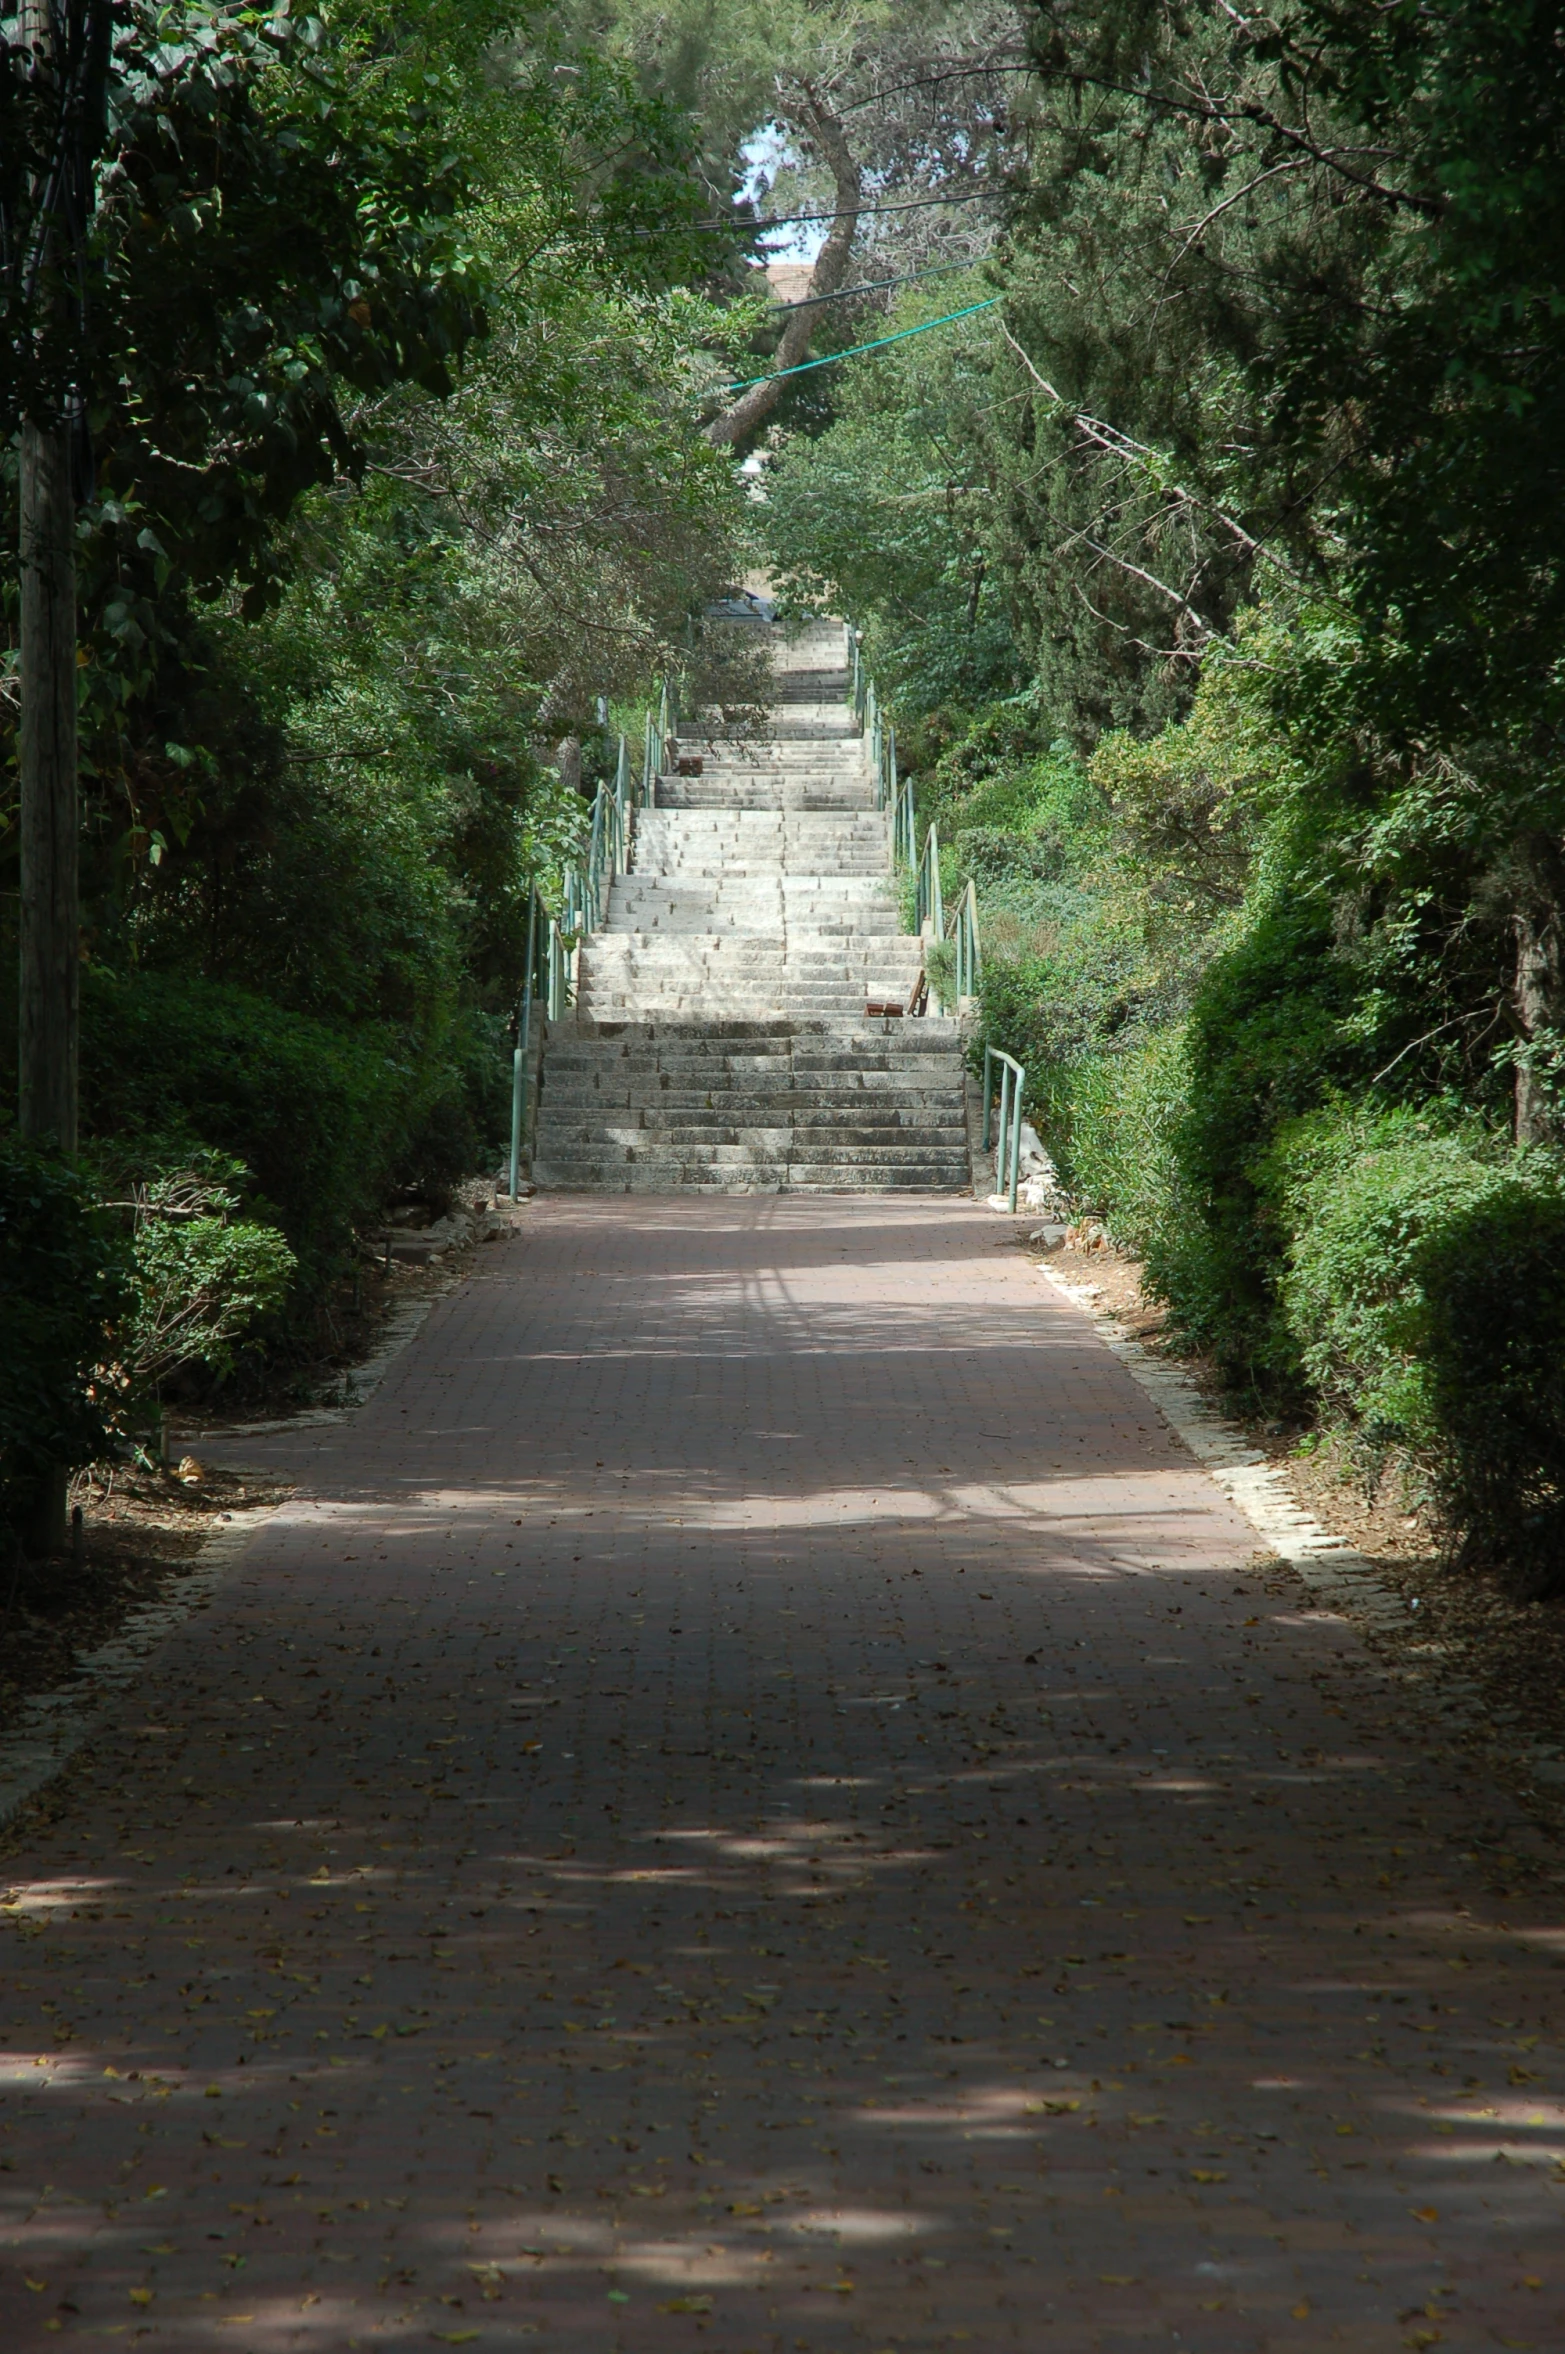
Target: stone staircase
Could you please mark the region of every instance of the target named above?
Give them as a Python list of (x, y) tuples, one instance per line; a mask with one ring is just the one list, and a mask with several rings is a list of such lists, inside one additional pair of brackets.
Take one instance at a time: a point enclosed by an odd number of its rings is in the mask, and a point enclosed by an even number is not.
[(680, 734), (679, 753), (702, 770), (661, 779), (657, 807), (636, 812), (630, 870), (612, 883), (604, 926), (581, 944), (575, 1014), (551, 1027), (544, 1066), (533, 1175), (541, 1185), (621, 1190), (966, 1190), (970, 1179), (958, 1024), (939, 1018), (869, 1018), (868, 1004), (907, 1004), (922, 968), (922, 942), (902, 933), (887, 814), (878, 810), (864, 743), (853, 729), (843, 627), (819, 623), (791, 643), (777, 633), (771, 730), (764, 742)]

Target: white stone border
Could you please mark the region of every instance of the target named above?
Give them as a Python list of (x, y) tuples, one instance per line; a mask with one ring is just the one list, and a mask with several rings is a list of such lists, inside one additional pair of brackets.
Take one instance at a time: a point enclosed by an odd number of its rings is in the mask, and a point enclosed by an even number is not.
[(171, 1597), (132, 1611), (114, 1638), (77, 1659), (75, 1681), (54, 1691), (40, 1694), (24, 1703), (13, 1729), (0, 1740), (0, 1826), (10, 1821), (29, 1800), (52, 1781), (94, 1732), (108, 1700), (136, 1682), (145, 1664), (172, 1631), (208, 1603), (235, 1566), (254, 1533), (282, 1507), (276, 1504), (255, 1508), (240, 1521), (219, 1528), (206, 1539)]
[[(1325, 1608), (1339, 1610), (1370, 1632), (1409, 1634), (1412, 1624), (1407, 1602), (1377, 1575), (1371, 1562), (1300, 1507), (1287, 1488), (1285, 1474), (1205, 1400), (1191, 1377), (1135, 1340), (1085, 1286), (1072, 1283), (1042, 1260), (1030, 1262), (1049, 1284), (1090, 1317), (1101, 1339), (1144, 1391), (1175, 1435), (1186, 1445), (1273, 1552), (1295, 1572)], [(1438, 1659), (1425, 1658), (1414, 1668), (1398, 1660), (1390, 1670), (1402, 1685), (1405, 1700), (1422, 1702), (1430, 1736), (1455, 1733), (1477, 1737), (1487, 1748), (1493, 1764), (1555, 1790), (1565, 1783), (1565, 1762), (1554, 1744), (1499, 1734), (1483, 1697), (1463, 1674), (1460, 1651), (1443, 1653), (1455, 1675), (1446, 1681)]]
[(389, 1310), (383, 1324), (376, 1353), (343, 1373), (341, 1384), (344, 1402), (341, 1406), (318, 1408), (287, 1416), (247, 1422), (218, 1424), (184, 1433), (180, 1444), (219, 1445), (232, 1438), (276, 1434), (340, 1423), (377, 1388), (395, 1359), (408, 1347), (444, 1291), (410, 1297)]
[(1111, 1315), (1099, 1307), (1090, 1289), (1067, 1280), (1044, 1261), (1032, 1262), (1047, 1281), (1091, 1317), (1100, 1337), (1151, 1399), (1165, 1421), (1274, 1552), (1327, 1604), (1342, 1607), (1372, 1626), (1406, 1626), (1408, 1614), (1405, 1602), (1377, 1576), (1369, 1561), (1302, 1509), (1288, 1491), (1284, 1474), (1229, 1421), (1208, 1405), (1191, 1377), (1135, 1340)]
[[(130, 1612), (116, 1637), (77, 1659), (72, 1682), (25, 1701), (11, 1730), (0, 1738), (0, 1827), (57, 1775), (92, 1733), (108, 1699), (131, 1684), (166, 1637), (195, 1612), (205, 1607), (238, 1561), (253, 1533), (282, 1508), (278, 1503), (246, 1512), (242, 1520), (215, 1530), (205, 1540), (172, 1597)], [(374, 1354), (343, 1374), (344, 1405), (286, 1417), (185, 1432), (184, 1441), (197, 1445), (340, 1423), (376, 1389), (397, 1357), (406, 1349), (445, 1290), (408, 1297), (388, 1312)]]

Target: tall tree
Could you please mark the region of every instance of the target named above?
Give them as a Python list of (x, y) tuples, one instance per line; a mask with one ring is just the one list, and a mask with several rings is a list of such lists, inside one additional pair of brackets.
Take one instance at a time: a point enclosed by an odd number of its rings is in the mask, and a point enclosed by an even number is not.
[(6, 172), (4, 226), (11, 282), (20, 298), (21, 332), (10, 353), (22, 399), (18, 435), (20, 920), (18, 1119), (22, 1134), (73, 1155), (77, 1144), (79, 859), (75, 514), (77, 485), (87, 470), (79, 320), (94, 157), (102, 143), (110, 29), (109, 0), (23, 0), (16, 56), (0, 56), (8, 96), (4, 127), (25, 129)]

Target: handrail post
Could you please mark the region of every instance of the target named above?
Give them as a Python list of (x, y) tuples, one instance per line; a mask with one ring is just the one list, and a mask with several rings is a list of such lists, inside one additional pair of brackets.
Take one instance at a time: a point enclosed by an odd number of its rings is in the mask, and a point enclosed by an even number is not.
[(992, 1094), (991, 1068), (994, 1050), (986, 1042), (984, 1050), (984, 1113), (982, 1142), (985, 1153), (991, 1148)]
[(1018, 1202), (1019, 1164), (1021, 1124), (1020, 1106), (1022, 1082), (1021, 1073), (1013, 1073), (1011, 1143), (1008, 1206), (1012, 1216), (1016, 1213)]
[(921, 932), (926, 915), (933, 918), (934, 937), (939, 940), (944, 938), (944, 912), (939, 867), (937, 822), (932, 820), (926, 835), (920, 863), (920, 888), (918, 902), (918, 918)]
[(530, 886), (527, 941), (524, 984), (518, 1022), (518, 1042), (514, 1057), (511, 1144), (509, 1171), (509, 1197), (514, 1204), (518, 1197), (520, 1153), (525, 1133), (525, 1104), (536, 952), (538, 900), (536, 882)]

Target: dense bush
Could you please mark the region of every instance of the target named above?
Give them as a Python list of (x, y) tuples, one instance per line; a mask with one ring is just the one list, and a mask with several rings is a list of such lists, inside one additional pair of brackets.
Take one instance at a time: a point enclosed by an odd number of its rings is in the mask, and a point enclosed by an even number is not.
[(1147, 1255), (1149, 1284), (1170, 1305), (1177, 1330), (1218, 1357), (1233, 1380), (1293, 1384), (1300, 1374), (1297, 1348), (1277, 1304), (1287, 1233), (1262, 1176), (1262, 1161), (1282, 1125), (1316, 1108), (1329, 1088), (1360, 1076), (1367, 1048), (1350, 1032), (1351, 976), (1335, 949), (1329, 910), (1319, 899), (1282, 884), (1269, 894), (1230, 946), (1215, 956), (1194, 991), (1187, 1036), (1188, 1098), (1170, 1138), (1179, 1173), (1177, 1210), (1151, 1239)]
[(275, 1217), (298, 1259), (301, 1281), (314, 1290), (344, 1258), (355, 1223), (374, 1215), (451, 1088), (446, 1065), (417, 1061), (390, 1027), (347, 1034), (240, 989), (169, 974), (112, 975), (90, 970), (83, 989), (83, 1102), (88, 1134), (125, 1140), (145, 1136), (228, 1154), (250, 1171), (249, 1213)]
[(127, 1413), (156, 1402), (163, 1381), (193, 1364), (222, 1375), (232, 1368), (236, 1343), (283, 1304), (298, 1263), (275, 1226), (235, 1215), (247, 1173), (240, 1164), (206, 1153), (193, 1164), (151, 1173), (132, 1184), (129, 1200), (115, 1205), (131, 1215), (131, 1304), (116, 1336), (115, 1353)]
[(1469, 1119), (1456, 1124), (1431, 1113), (1336, 1104), (1280, 1133), (1261, 1174), (1289, 1234), (1282, 1308), (1304, 1371), (1319, 1395), (1374, 1459), (1399, 1449), (1424, 1466), (1470, 1557), (1516, 1570), (1533, 1590), (1565, 1589), (1565, 1237), (1565, 1175), (1550, 1156), (1516, 1151)]
[(1186, 1041), (1181, 1027), (1169, 1026), (1123, 1054), (1095, 1054), (1044, 1067), (1039, 1076), (1037, 1100), (1061, 1177), (1080, 1210), (1098, 1218), (1118, 1246), (1139, 1256), (1161, 1242), (1166, 1250), (1179, 1219), (1180, 1174), (1173, 1142), (1187, 1103)]
[(25, 1514), (45, 1465), (80, 1465), (102, 1450), (110, 1401), (96, 1371), (105, 1361), (112, 1326), (130, 1297), (125, 1237), (77, 1172), (6, 1133), (0, 1135), (0, 1326), (6, 1338), (0, 1354), (0, 1509), (9, 1520)]

